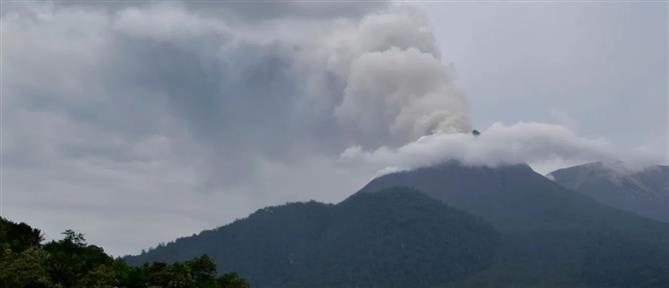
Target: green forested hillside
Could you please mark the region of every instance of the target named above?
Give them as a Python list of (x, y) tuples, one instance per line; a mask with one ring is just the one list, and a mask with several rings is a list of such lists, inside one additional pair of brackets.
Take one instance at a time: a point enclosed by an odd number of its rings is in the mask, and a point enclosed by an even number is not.
[(357, 194), (336, 205), (329, 205), (312, 202), (291, 204), (259, 210), (247, 218), (217, 229), (203, 232), (196, 236), (183, 238), (140, 255), (126, 258), (129, 263), (137, 264), (147, 261), (183, 260), (204, 253), (211, 255), (220, 266), (233, 269), (249, 280), (254, 287), (430, 287), (467, 278), (491, 265), (498, 245), (498, 234), (492, 227), (481, 220), (466, 213), (449, 207), (414, 190), (405, 188), (393, 188), (374, 194)]
[(105, 253), (101, 247), (87, 244), (83, 235), (67, 229), (62, 240), (50, 242), (42, 245), (43, 238), (40, 231), (24, 223), (18, 224), (0, 217), (0, 288), (38, 288), (65, 287), (100, 288), (115, 287), (138, 288), (150, 287), (197, 288), (249, 288), (248, 282), (233, 273), (227, 273), (217, 278), (216, 265), (210, 258), (204, 255), (182, 262), (168, 264), (159, 262), (145, 263), (139, 267), (131, 267), (120, 259), (114, 259)]
[(596, 162), (557, 170), (548, 174), (554, 181), (568, 188), (593, 198), (599, 202), (608, 206), (635, 213), (658, 221), (669, 222), (669, 166), (653, 166), (638, 170), (632, 170), (628, 168), (622, 162), (608, 163)]
[(482, 217), (496, 227), (502, 238), (500, 250), (493, 265), (479, 274), (455, 285), (459, 287), (481, 286), (488, 287), (669, 287), (669, 225), (603, 205), (584, 195), (567, 189), (534, 172), (526, 165), (505, 166), (496, 168), (464, 166), (453, 161), (439, 165), (385, 175), (374, 180), (362, 189), (361, 193), (372, 193), (389, 187), (402, 186), (414, 187), (423, 193), (450, 205)]
[(669, 287), (669, 225), (603, 205), (589, 197), (567, 189), (522, 165), (491, 167), (462, 166), (455, 161), (435, 166), (389, 174), (375, 179), (360, 191), (339, 204), (297, 203), (262, 209), (243, 220), (162, 246), (141, 255), (126, 258), (130, 263), (137, 264), (146, 261), (181, 261), (203, 253), (210, 254), (220, 266), (237, 271), (260, 287)]

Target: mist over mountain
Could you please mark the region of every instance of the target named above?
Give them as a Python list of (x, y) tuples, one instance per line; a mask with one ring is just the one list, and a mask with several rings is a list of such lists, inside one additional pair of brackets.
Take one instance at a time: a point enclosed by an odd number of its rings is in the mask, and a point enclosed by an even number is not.
[(263, 209), (242, 220), (161, 246), (137, 256), (125, 257), (128, 262), (138, 265), (145, 261), (174, 261), (205, 253), (211, 255), (220, 267), (237, 271), (260, 287), (396, 287), (472, 287), (665, 287), (669, 282), (669, 227), (665, 224), (603, 205), (587, 196), (570, 190), (534, 172), (526, 165), (495, 167), (468, 166), (452, 161), (433, 166), (393, 173), (378, 177), (348, 199), (336, 205), (329, 205), (312, 202), (291, 204)]
[(669, 222), (669, 167), (657, 165), (641, 169), (634, 169), (626, 167), (624, 163), (610, 163), (596, 162), (568, 168), (560, 169), (547, 175), (561, 185), (589, 196), (603, 204), (623, 210), (636, 213), (660, 221)]

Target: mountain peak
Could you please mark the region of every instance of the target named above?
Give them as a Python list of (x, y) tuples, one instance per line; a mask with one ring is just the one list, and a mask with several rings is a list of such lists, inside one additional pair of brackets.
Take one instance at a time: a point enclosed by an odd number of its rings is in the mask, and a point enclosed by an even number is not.
[[(527, 217), (540, 219), (544, 212), (559, 209), (559, 203), (564, 203), (584, 198), (576, 193), (567, 190), (538, 174), (525, 164), (508, 165), (496, 167), (464, 165), (456, 161), (449, 161), (432, 166), (419, 168), (414, 170), (395, 172), (378, 177), (361, 189), (360, 193), (369, 193), (390, 187), (401, 186), (414, 188), (428, 196), (486, 219), (492, 223), (503, 226), (520, 226), (527, 225)], [(507, 213), (511, 207), (517, 211), (514, 213)]]
[[(188, 259), (205, 253), (214, 258), (220, 267), (238, 272), (255, 287), (513, 287), (640, 287), (639, 283), (646, 283), (644, 287), (667, 287), (668, 229), (664, 224), (599, 204), (590, 198), (565, 188), (536, 173), (526, 165), (512, 165), (497, 167), (470, 166), (451, 161), (438, 165), (384, 175), (373, 180), (361, 190), (338, 204), (300, 203), (262, 209), (246, 218), (220, 228), (182, 239), (126, 260), (137, 265), (147, 261), (170, 261)], [(647, 275), (661, 275), (649, 280)]]
[(571, 189), (593, 198), (602, 204), (638, 214), (658, 220), (669, 222), (669, 208), (668, 204), (669, 198), (669, 166), (651, 166), (640, 169), (634, 168), (622, 162), (607, 163), (601, 162), (596, 162), (557, 170), (546, 175), (557, 183)]

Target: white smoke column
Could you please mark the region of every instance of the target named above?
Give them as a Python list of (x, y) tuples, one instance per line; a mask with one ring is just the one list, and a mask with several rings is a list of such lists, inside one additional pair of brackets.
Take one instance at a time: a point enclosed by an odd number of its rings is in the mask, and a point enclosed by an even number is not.
[(326, 41), (330, 58), (328, 63), (331, 70), (338, 75), (346, 78), (346, 86), (340, 103), (335, 110), (335, 115), (343, 129), (348, 133), (352, 141), (364, 147), (375, 148), (383, 145), (398, 146), (428, 134), (465, 132), (470, 130), (468, 108), (465, 98), (454, 88), (448, 66), (443, 64), (433, 35), (423, 18), (414, 14), (402, 13), (398, 14), (376, 14), (365, 17), (357, 27), (350, 27), (336, 31)]
[(463, 132), (469, 129), (469, 123), (466, 112), (466, 104), (464, 98), (454, 90), (450, 84), (446, 69), (439, 60), (428, 54), (413, 48), (403, 50), (392, 48), (386, 51), (369, 53), (358, 58), (353, 64), (342, 104), (336, 109), (336, 116), (365, 142), (373, 145), (405, 143), (419, 137), (437, 132)]

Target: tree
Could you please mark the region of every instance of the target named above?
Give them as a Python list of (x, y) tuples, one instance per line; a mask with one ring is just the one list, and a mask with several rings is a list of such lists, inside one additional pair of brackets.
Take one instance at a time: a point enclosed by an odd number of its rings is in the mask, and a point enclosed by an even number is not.
[(16, 252), (20, 252), (31, 247), (39, 245), (44, 239), (40, 230), (31, 227), (24, 223), (15, 223), (0, 217), (0, 245), (7, 244), (12, 251)]
[(244, 279), (240, 277), (235, 273), (231, 272), (223, 274), (221, 277), (220, 276), (217, 280), (217, 287), (220, 288), (249, 288), (250, 286), (248, 282)]
[(87, 273), (83, 278), (79, 280), (76, 286), (83, 288), (110, 288), (117, 287), (120, 282), (117, 278), (116, 272), (112, 265), (107, 265), (103, 264), (98, 266)]
[(215, 287), (216, 281), (216, 265), (211, 258), (206, 255), (201, 255), (203, 256), (198, 257), (186, 262), (186, 263), (190, 268), (191, 277), (195, 283), (195, 286), (199, 288), (211, 287)]
[(49, 287), (53, 287), (48, 274), (45, 268), (45, 262), (49, 254), (35, 246), (27, 249), (19, 253), (14, 252), (6, 245), (0, 252), (0, 288), (18, 288), (29, 287), (34, 288)]
[(134, 267), (130, 266), (124, 261), (120, 259), (116, 259), (113, 264), (113, 268), (116, 276), (120, 283), (119, 284), (120, 287), (131, 288), (142, 288), (146, 287), (147, 279), (146, 275), (143, 273), (143, 269), (140, 267)]
[(64, 232), (60, 234), (66, 235), (64, 236), (66, 237), (62, 240), (66, 242), (70, 242), (78, 246), (82, 247), (86, 246), (86, 242), (83, 234), (74, 232), (73, 230), (69, 229), (68, 229)]
[(112, 265), (113, 259), (105, 253), (103, 249), (94, 245), (86, 245), (84, 236), (71, 230), (64, 231), (65, 238), (59, 241), (52, 241), (43, 246), (44, 250), (49, 253), (46, 268), (49, 273), (52, 280), (57, 283), (60, 283), (67, 287), (72, 287), (76, 286), (78, 281), (88, 274), (91, 271), (101, 265)]
[(228, 273), (217, 279), (216, 266), (212, 259), (205, 255), (184, 262), (166, 263), (157, 262), (147, 263), (142, 267), (132, 267), (120, 258), (115, 260), (104, 252), (103, 248), (93, 245), (88, 245), (83, 234), (70, 230), (63, 231), (64, 239), (57, 241), (52, 241), (44, 245), (39, 244), (43, 240), (41, 232), (23, 223), (17, 224), (0, 218), (0, 288), (110, 288), (114, 287), (135, 288), (157, 287), (162, 288), (213, 288), (217, 287), (234, 288), (249, 288), (248, 283), (234, 274)]
[(195, 284), (191, 276), (190, 268), (185, 264), (177, 262), (173, 264), (169, 264), (161, 262), (154, 262), (153, 264), (144, 264), (143, 272), (146, 276), (148, 286), (156, 286), (166, 288), (188, 288), (195, 287)]

